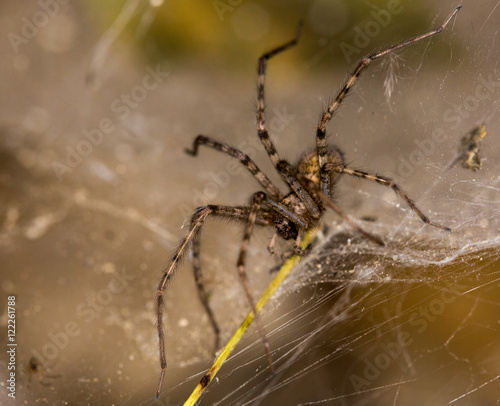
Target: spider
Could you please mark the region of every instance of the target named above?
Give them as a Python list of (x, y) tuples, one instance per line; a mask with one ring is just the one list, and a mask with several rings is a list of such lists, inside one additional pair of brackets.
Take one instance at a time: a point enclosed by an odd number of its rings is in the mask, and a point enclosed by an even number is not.
[(482, 141), (486, 134), (486, 127), (484, 123), (472, 129), (466, 136), (461, 139), (461, 144), (458, 150), (457, 156), (447, 169), (450, 169), (459, 162), (461, 162), (463, 168), (472, 170), (473, 171), (480, 170), (482, 166), (482, 160), (478, 154), (480, 150)]
[(284, 195), (258, 167), (247, 154), (224, 143), (219, 142), (205, 135), (197, 135), (191, 149), (185, 152), (196, 157), (200, 146), (209, 147), (235, 158), (254, 176), (264, 190), (254, 193), (249, 206), (235, 206), (207, 205), (196, 209), (192, 215), (189, 229), (163, 273), (157, 291), (157, 319), (161, 372), (156, 397), (160, 396), (166, 368), (165, 346), (163, 328), (163, 297), (168, 283), (182, 258), (191, 246), (193, 270), (199, 296), (215, 334), (215, 348), (219, 347), (220, 330), (208, 301), (207, 294), (204, 287), (200, 261), (200, 236), (205, 220), (209, 217), (241, 221), (245, 226), (237, 263), (237, 267), (248, 302), (254, 314), (260, 336), (264, 346), (270, 370), (274, 370), (268, 341), (261, 318), (256, 310), (254, 298), (250, 291), (245, 267), (247, 250), (255, 225), (274, 227), (275, 231), (268, 248), (271, 254), (276, 254), (275, 245), (278, 237), (288, 240), (294, 240), (293, 253), (305, 255), (300, 246), (304, 234), (319, 223), (326, 209), (330, 207), (361, 234), (378, 244), (385, 245), (381, 240), (365, 231), (347, 216), (332, 200), (335, 185), (342, 173), (376, 182), (391, 188), (420, 218), (423, 222), (449, 232), (450, 228), (430, 220), (398, 185), (389, 178), (347, 167), (341, 149), (327, 143), (325, 128), (361, 74), (374, 61), (400, 49), (435, 35), (443, 31), (460, 9), (459, 5), (441, 26), (424, 34), (388, 47), (382, 51), (376, 52), (360, 60), (334, 100), (323, 112), (316, 131), (316, 150), (303, 156), (295, 167), (280, 157), (266, 129), (265, 94), (265, 83), (266, 69), (269, 59), (297, 44), (303, 27), (300, 23), (293, 39), (261, 56), (258, 61), (257, 102), (257, 133), (275, 168), (290, 189)]

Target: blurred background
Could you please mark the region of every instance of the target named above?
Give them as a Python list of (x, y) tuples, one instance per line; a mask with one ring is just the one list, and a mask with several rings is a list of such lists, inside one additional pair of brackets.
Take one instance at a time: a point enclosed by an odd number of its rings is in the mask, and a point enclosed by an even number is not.
[[(183, 404), (213, 360), (213, 333), (198, 298), (188, 260), (179, 270), (167, 292), (165, 317), (168, 370), (161, 399), (154, 400), (159, 371), (154, 302), (157, 283), (195, 208), (205, 204), (244, 205), (260, 185), (224, 155), (204, 148), (195, 159), (183, 152), (198, 134), (206, 134), (243, 150), (284, 190), (255, 134), (256, 64), (260, 54), (292, 38), (299, 21), (306, 23), (298, 46), (270, 61), (266, 81), (267, 125), (281, 156), (293, 162), (315, 147), (315, 129), (323, 107), (332, 99), (359, 58), (441, 25), (459, 3), (452, 1), (218, 1), (5, 1), (0, 2), (0, 158), (1, 345), (7, 348), (7, 297), (16, 296), (16, 400), (7, 397), (7, 357), (0, 357), (1, 404), (114, 405)], [(251, 329), (202, 399), (201, 405), (342, 404), (496, 404), (500, 396), (499, 293), (498, 254), (500, 179), (497, 103), (500, 92), (498, 36), (500, 13), (496, 0), (462, 1), (463, 9), (443, 33), (372, 64), (329, 125), (329, 140), (341, 147), (350, 166), (392, 177), (433, 220), (453, 228), (450, 234), (423, 224), (390, 189), (343, 176), (334, 196), (341, 207), (369, 232), (379, 235), (388, 247), (374, 247), (333, 215), (328, 215), (313, 252), (292, 275), (263, 313), (278, 373), (271, 377), (256, 328)], [(235, 265), (242, 232), (240, 225), (209, 221), (202, 235), (202, 260), (210, 300), (226, 342), (249, 311)], [(264, 290), (280, 261), (265, 250), (274, 230), (260, 230), (252, 241), (247, 269), (256, 298)], [(476, 172), (454, 165), (461, 138), (484, 122), (487, 134), (481, 145), (482, 168)]]

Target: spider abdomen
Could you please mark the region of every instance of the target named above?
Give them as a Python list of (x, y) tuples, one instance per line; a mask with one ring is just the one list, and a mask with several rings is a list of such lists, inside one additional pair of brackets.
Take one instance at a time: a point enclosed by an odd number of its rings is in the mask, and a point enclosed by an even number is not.
[[(321, 186), (320, 169), (319, 160), (317, 152), (313, 151), (302, 157), (297, 166), (298, 172), (319, 187)], [(344, 165), (344, 157), (342, 151), (333, 146), (328, 146), (326, 158), (326, 162), (338, 165)], [(333, 188), (340, 175), (338, 172), (332, 171), (330, 173), (330, 196), (331, 198)]]

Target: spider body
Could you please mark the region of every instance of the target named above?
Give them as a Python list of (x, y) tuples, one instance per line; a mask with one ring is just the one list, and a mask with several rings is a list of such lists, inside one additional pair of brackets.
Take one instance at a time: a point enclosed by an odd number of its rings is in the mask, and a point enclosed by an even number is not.
[[(257, 133), (271, 161), (288, 188), (287, 194), (283, 194), (244, 152), (204, 135), (197, 135), (191, 149), (185, 150), (189, 154), (196, 157), (200, 146), (206, 146), (237, 159), (261, 185), (262, 190), (253, 194), (250, 206), (231, 206), (209, 205), (196, 209), (192, 215), (188, 232), (182, 240), (162, 276), (157, 291), (157, 314), (161, 372), (157, 393), (159, 398), (166, 368), (166, 363), (163, 324), (163, 298), (167, 285), (184, 254), (191, 248), (193, 269), (199, 297), (204, 307), (215, 334), (215, 348), (219, 347), (220, 330), (208, 301), (208, 297), (204, 287), (200, 256), (200, 239), (202, 227), (208, 216), (243, 222), (245, 226), (237, 263), (237, 267), (248, 302), (253, 312), (265, 350), (271, 372), (273, 368), (269, 345), (262, 321), (255, 307), (255, 301), (250, 290), (245, 268), (247, 250), (255, 225), (273, 227), (275, 231), (268, 248), (271, 253), (277, 253), (274, 248), (278, 237), (287, 240), (294, 240), (292, 252), (303, 255), (303, 251), (300, 247), (302, 239), (307, 231), (318, 224), (327, 208), (331, 208), (360, 233), (376, 243), (383, 245), (381, 240), (365, 231), (350, 219), (332, 200), (335, 186), (342, 173), (376, 182), (390, 188), (427, 224), (449, 231), (447, 227), (430, 220), (398, 185), (389, 178), (347, 167), (342, 152), (334, 146), (327, 144), (325, 128), (361, 74), (374, 61), (390, 53), (441, 32), (461, 9), (459, 5), (440, 27), (421, 35), (391, 46), (362, 59), (346, 81), (335, 99), (323, 112), (316, 131), (316, 149), (304, 155), (295, 167), (281, 159), (266, 129), (265, 98), (265, 75), (268, 59), (297, 44), (301, 29), (301, 24), (294, 39), (260, 56), (258, 64), (257, 100)], [(283, 256), (290, 253), (279, 253)]]
[[(311, 211), (295, 191), (291, 191), (279, 201), (293, 216), (287, 218), (278, 211), (274, 212), (273, 221), (277, 234), (282, 238), (286, 240), (297, 239), (299, 235), (299, 230), (307, 230), (316, 226), (321, 219), (326, 207), (318, 193), (313, 190), (308, 190), (311, 200)], [(302, 157), (296, 166), (292, 167), (285, 161), (278, 162), (278, 171), (283, 172), (289, 171), (289, 175), (303, 180), (314, 186), (318, 190), (320, 190), (321, 184), (321, 168), (319, 164), (319, 159), (316, 151), (313, 151)], [(327, 163), (334, 165), (343, 165), (344, 161), (343, 154), (338, 148), (328, 145), (325, 159)], [(329, 174), (329, 188), (327, 196), (332, 199), (335, 185), (341, 174), (332, 170)]]
[[(319, 187), (321, 183), (321, 178), (320, 174), (321, 170), (319, 163), (319, 159), (316, 151), (312, 151), (303, 157), (299, 162), (296, 169), (307, 179)], [(328, 149), (326, 161), (335, 165), (344, 165), (344, 154), (337, 147), (331, 146), (327, 146)], [(340, 178), (340, 174), (332, 171), (330, 174), (330, 189), (328, 195), (331, 199), (333, 196), (333, 191), (335, 183)]]
[(482, 168), (482, 160), (478, 154), (480, 150), (482, 141), (486, 134), (485, 125), (483, 124), (472, 129), (466, 136), (462, 138), (457, 157), (450, 166), (450, 168), (460, 161), (463, 168), (475, 171)]

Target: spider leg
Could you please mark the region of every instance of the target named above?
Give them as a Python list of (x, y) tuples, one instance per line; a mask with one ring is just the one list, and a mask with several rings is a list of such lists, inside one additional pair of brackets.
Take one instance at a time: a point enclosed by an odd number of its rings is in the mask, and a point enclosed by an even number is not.
[(297, 44), (299, 38), (301, 33), (303, 24), (300, 22), (297, 28), (296, 36), (288, 42), (266, 53), (259, 58), (258, 69), (258, 80), (257, 87), (258, 91), (257, 104), (257, 129), (259, 137), (265, 148), (267, 153), (277, 170), (288, 184), (297, 194), (306, 207), (309, 213), (315, 218), (320, 218), (320, 211), (317, 205), (312, 198), (303, 188), (289, 170), (290, 166), (286, 161), (280, 159), (276, 149), (270, 138), (265, 126), (265, 79), (267, 63), (270, 58), (280, 53)]
[(299, 229), (297, 238), (296, 239), (294, 243), (294, 254), (301, 256), (304, 256), (309, 248), (307, 249), (302, 249), (301, 246), (305, 233), (305, 230), (301, 229)]
[(274, 186), (267, 176), (262, 172), (248, 155), (243, 152), (228, 145), (214, 140), (204, 135), (198, 135), (194, 141), (192, 149), (186, 149), (186, 153), (196, 157), (199, 145), (204, 145), (227, 154), (239, 160), (251, 173), (274, 199), (279, 200), (283, 197), (278, 189), (278, 188)]
[(302, 256), (306, 254), (307, 250), (305, 250), (300, 247), (304, 234), (303, 230), (299, 228), (299, 233), (294, 244), (293, 250), (283, 251), (279, 251), (275, 249), (277, 240), (279, 236), (278, 232), (274, 234), (268, 246), (268, 250), (271, 255), (276, 255), (280, 257), (282, 261), (283, 261), (290, 256), (294, 254)]
[[(192, 216), (190, 226), (188, 232), (181, 242), (170, 262), (164, 271), (158, 286), (157, 293), (157, 328), (159, 340), (159, 348), (161, 371), (156, 397), (159, 398), (161, 391), (166, 368), (165, 343), (163, 320), (163, 296), (168, 283), (190, 244), (196, 237), (205, 221), (208, 216), (217, 216), (223, 218), (242, 220), (247, 220), (250, 213), (250, 207), (233, 207), (225, 206), (209, 205), (196, 209)], [(254, 223), (260, 225), (268, 225), (272, 224), (270, 218), (256, 215)]]
[(245, 229), (237, 264), (239, 273), (248, 301), (252, 309), (265, 349), (268, 360), (270, 370), (274, 373), (274, 369), (269, 344), (263, 324), (262, 320), (256, 309), (255, 301), (249, 287), (248, 280), (245, 269), (246, 255), (248, 247), (253, 230), (261, 205), (262, 201), (266, 199), (265, 193), (261, 192), (256, 192), (253, 197), (251, 209), (248, 218)]
[[(318, 159), (320, 168), (323, 168), (327, 161), (326, 126), (360, 75), (373, 61), (395, 51), (425, 39), (435, 35), (443, 31), (449, 23), (455, 16), (462, 7), (458, 6), (442, 25), (426, 33), (391, 46), (381, 51), (372, 54), (362, 59), (358, 64), (351, 75), (347, 80), (335, 99), (324, 112), (318, 125), (316, 137)], [(322, 185), (322, 191), (328, 195), (329, 188), (329, 178), (323, 175), (323, 171), (321, 175)]]
[(338, 214), (352, 227), (361, 234), (363, 235), (377, 244), (385, 247), (385, 243), (378, 237), (371, 234), (366, 231), (361, 227), (354, 222), (342, 209), (333, 202), (329, 196), (319, 189), (317, 185), (312, 181), (302, 176), (301, 179), (309, 188), (317, 193), (320, 198)]
[(283, 204), (279, 202), (275, 201), (271, 199), (267, 199), (267, 205), (271, 206), (274, 211), (280, 214), (287, 219), (291, 221), (300, 229), (309, 229), (310, 225), (306, 218), (298, 215), (291, 209), (287, 207)]
[(214, 353), (218, 350), (220, 346), (220, 329), (214, 315), (212, 308), (211, 308), (208, 300), (208, 296), (204, 287), (203, 275), (201, 270), (200, 249), (200, 242), (201, 230), (193, 237), (192, 246), (192, 262), (195, 281), (197, 287), (198, 293), (199, 298), (202, 304), (209, 319), (211, 325), (214, 331), (215, 337)]
[(397, 195), (404, 200), (407, 204), (420, 218), (425, 223), (440, 228), (446, 231), (451, 232), (450, 228), (432, 221), (419, 209), (413, 201), (392, 179), (382, 176), (354, 169), (348, 168), (341, 164), (335, 164), (327, 163), (324, 167), (326, 172), (334, 171), (339, 173), (343, 173), (376, 182), (385, 186), (392, 188)]
[[(276, 243), (279, 236), (279, 234), (275, 233), (271, 239), (267, 249), (271, 255), (276, 255), (280, 257), (282, 261), (286, 260), (284, 259), (295, 253), (295, 249), (293, 250), (283, 251), (279, 251), (274, 247), (276, 247)], [(294, 243), (294, 248), (298, 244)]]
[(282, 160), (278, 162), (277, 168), (279, 172), (291, 188), (305, 205), (307, 210), (313, 218), (320, 218), (320, 210), (317, 204), (312, 197), (293, 174), (294, 170), (290, 164), (286, 160)]
[(266, 151), (274, 165), (277, 166), (280, 159), (275, 147), (270, 138), (265, 126), (266, 117), (265, 114), (265, 79), (267, 63), (270, 58), (296, 45), (300, 36), (302, 29), (302, 21), (298, 26), (296, 34), (294, 38), (286, 43), (266, 53), (259, 58), (258, 65), (257, 99), (257, 129), (258, 135), (266, 150)]
[(280, 235), (276, 232), (275, 232), (268, 246), (268, 250), (271, 255), (279, 255), (283, 260), (283, 253), (279, 252), (275, 250), (276, 242), (279, 236)]

